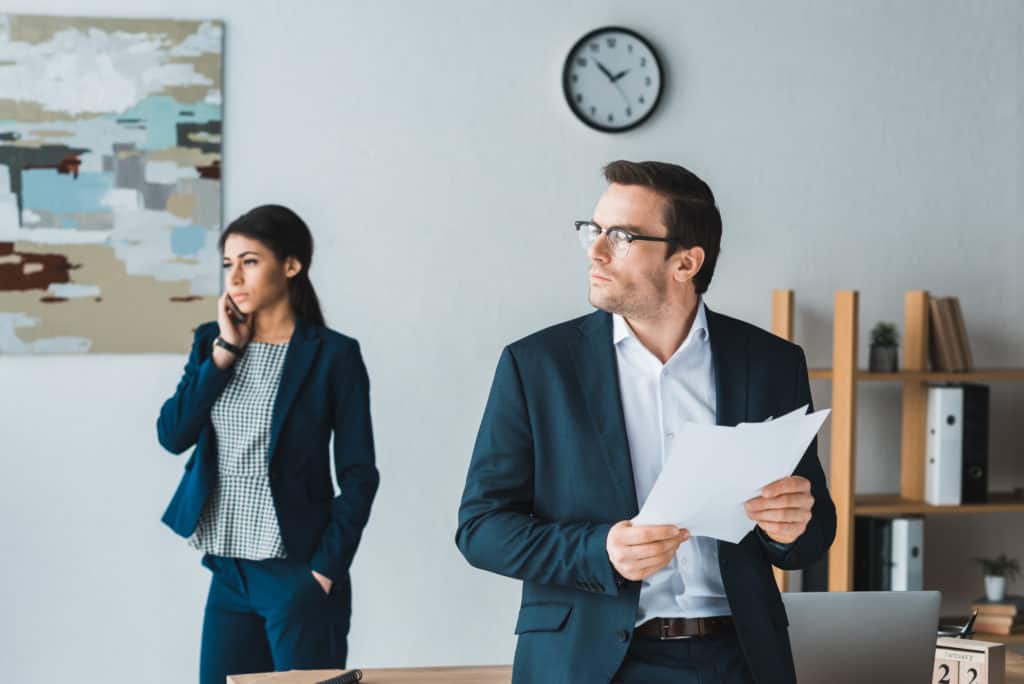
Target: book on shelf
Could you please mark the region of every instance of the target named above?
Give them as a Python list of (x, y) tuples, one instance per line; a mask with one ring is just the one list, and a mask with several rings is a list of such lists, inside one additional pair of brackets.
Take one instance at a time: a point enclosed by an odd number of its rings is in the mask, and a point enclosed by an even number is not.
[(933, 370), (945, 372), (955, 372), (968, 371), (973, 368), (973, 361), (962, 310), (958, 297), (930, 297), (929, 302), (929, 323), (931, 342), (929, 346), (929, 353)]
[(950, 297), (949, 299), (952, 310), (957, 336), (963, 359), (963, 370), (970, 371), (974, 369), (974, 364), (961, 306), (958, 297)]

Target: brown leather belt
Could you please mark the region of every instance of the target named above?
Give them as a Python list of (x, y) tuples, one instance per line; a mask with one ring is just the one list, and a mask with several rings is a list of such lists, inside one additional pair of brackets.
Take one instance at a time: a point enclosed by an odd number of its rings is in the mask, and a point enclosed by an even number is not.
[(731, 633), (735, 631), (731, 615), (699, 618), (656, 618), (646, 622), (635, 629), (636, 636), (649, 639), (665, 640), (707, 636), (717, 634)]

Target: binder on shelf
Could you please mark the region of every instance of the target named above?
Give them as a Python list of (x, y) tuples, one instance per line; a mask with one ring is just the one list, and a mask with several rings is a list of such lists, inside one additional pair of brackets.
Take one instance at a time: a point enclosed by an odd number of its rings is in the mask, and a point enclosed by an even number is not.
[(962, 449), (963, 392), (956, 386), (933, 386), (928, 388), (928, 403), (926, 427), (925, 466), (925, 500), (931, 505), (957, 505), (961, 504), (962, 472), (963, 466)]
[(963, 467), (962, 472), (962, 503), (985, 503), (988, 499), (988, 464), (989, 386), (974, 384), (964, 384), (959, 387), (963, 393), (962, 452)]
[(923, 518), (904, 517), (892, 519), (891, 544), (892, 542), (891, 555), (892, 563), (890, 584), (892, 590), (911, 591), (923, 590), (923, 563), (924, 549)]
[(932, 505), (959, 505), (963, 503), (985, 503), (988, 499), (988, 443), (989, 389), (987, 385), (966, 384), (934, 386), (928, 388), (928, 406), (926, 426), (925, 469), (925, 500)]
[(855, 519), (854, 532), (854, 591), (883, 591), (891, 589), (892, 569), (891, 551), (892, 547), (892, 521), (886, 518), (859, 516)]

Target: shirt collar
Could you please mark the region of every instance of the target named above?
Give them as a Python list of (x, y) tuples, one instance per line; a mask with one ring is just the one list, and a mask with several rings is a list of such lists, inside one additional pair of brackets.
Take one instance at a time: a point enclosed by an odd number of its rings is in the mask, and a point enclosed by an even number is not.
[[(692, 339), (705, 342), (709, 340), (709, 334), (704, 299), (700, 297), (695, 318), (687, 337), (680, 348), (684, 346)], [(635, 338), (634, 333), (624, 318), (618, 314), (613, 314), (613, 342), (617, 345), (627, 338)]]

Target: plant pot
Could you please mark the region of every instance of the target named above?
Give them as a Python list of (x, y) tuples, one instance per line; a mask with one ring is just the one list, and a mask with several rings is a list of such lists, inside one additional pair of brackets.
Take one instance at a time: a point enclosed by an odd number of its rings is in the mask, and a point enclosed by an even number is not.
[(872, 345), (870, 349), (869, 364), (869, 370), (872, 372), (881, 372), (888, 373), (897, 372), (898, 368), (898, 346), (882, 346)]
[(999, 602), (1003, 600), (1005, 596), (1006, 577), (987, 575), (984, 577), (985, 585), (986, 599), (991, 602)]

